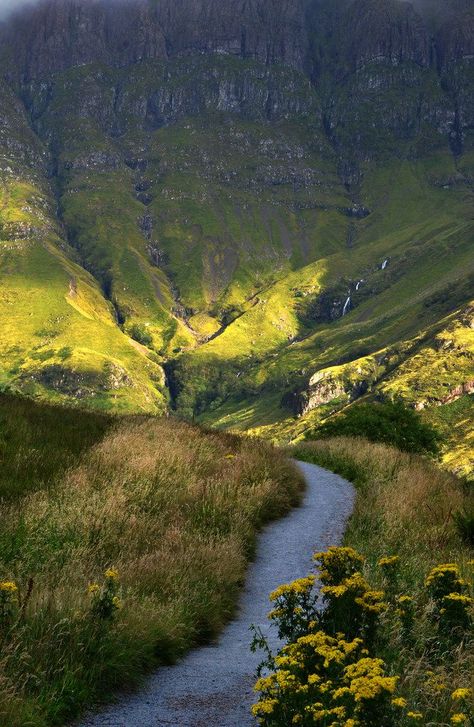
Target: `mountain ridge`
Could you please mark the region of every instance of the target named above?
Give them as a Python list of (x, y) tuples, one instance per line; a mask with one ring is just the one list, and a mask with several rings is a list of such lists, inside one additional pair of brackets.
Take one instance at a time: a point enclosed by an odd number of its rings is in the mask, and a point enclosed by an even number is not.
[[(276, 7), (268, 0), (215, 3), (210, 0), (109, 5), (99, 0), (46, 0), (11, 17), (0, 33), (3, 111), (0, 115), (0, 166), (2, 185), (0, 209), (0, 306), (5, 334), (0, 355), (2, 381), (26, 393), (119, 411), (164, 410), (172, 403), (180, 413), (224, 426), (248, 428), (275, 439), (289, 439), (362, 397), (402, 397), (411, 405), (432, 408), (443, 399), (415, 354), (428, 341), (426, 359), (439, 385), (469, 401), (473, 350), (471, 329), (474, 149), (474, 79), (472, 10), (461, 2), (445, 16), (445, 3), (438, 3), (436, 18), (397, 0), (340, 2), (291, 0)], [(311, 390), (318, 375), (329, 384), (316, 406), (295, 421), (293, 399)], [(451, 341), (451, 321), (460, 319), (452, 346), (437, 349), (440, 331)], [(471, 467), (463, 454), (459, 468)]]

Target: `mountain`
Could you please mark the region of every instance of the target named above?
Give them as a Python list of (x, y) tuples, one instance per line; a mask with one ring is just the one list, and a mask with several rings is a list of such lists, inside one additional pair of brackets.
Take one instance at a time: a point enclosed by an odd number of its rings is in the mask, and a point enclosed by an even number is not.
[(449, 466), (469, 472), (469, 417), (472, 413), (474, 333), (474, 12), (471, 1), (441, 0), (411, 3), (392, 0), (45, 0), (7, 17), (0, 29), (0, 316), (0, 383), (26, 393), (116, 411), (163, 411), (168, 408), (218, 426), (247, 429), (280, 441), (298, 437), (343, 407), (368, 398), (402, 398), (447, 431), (452, 441)]

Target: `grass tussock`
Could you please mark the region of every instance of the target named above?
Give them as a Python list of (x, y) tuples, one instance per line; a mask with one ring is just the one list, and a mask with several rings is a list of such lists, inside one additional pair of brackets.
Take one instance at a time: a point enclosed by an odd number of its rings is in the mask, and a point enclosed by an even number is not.
[(380, 566), (380, 559), (397, 556), (396, 593), (407, 595), (414, 604), (412, 633), (408, 642), (403, 627), (403, 617), (395, 605), (382, 618), (382, 637), (378, 653), (388, 666), (390, 673), (400, 675), (400, 689), (410, 704), (414, 704), (424, 717), (423, 724), (442, 725), (450, 723), (453, 707), (451, 695), (454, 690), (472, 685), (473, 647), (472, 633), (467, 632), (457, 643), (442, 638), (432, 625), (437, 606), (427, 595), (427, 576), (439, 564), (457, 564), (460, 575), (460, 589), (468, 590), (472, 577), (473, 556), (472, 547), (457, 523), (457, 513), (472, 512), (472, 487), (424, 458), (401, 452), (387, 445), (371, 443), (362, 439), (341, 437), (304, 443), (295, 447), (294, 456), (335, 471), (353, 482), (359, 490), (354, 513), (346, 532), (345, 542), (365, 556), (364, 575), (373, 586), (386, 592), (390, 585)]
[[(171, 663), (192, 646), (213, 638), (232, 614), (259, 527), (297, 503), (302, 489), (302, 479), (282, 454), (261, 442), (207, 432), (186, 424), (167, 420), (140, 419), (116, 425), (51, 491), (37, 490), (5, 505), (0, 537), (0, 580), (15, 582), (18, 587), (13, 616), (3, 622), (0, 649), (0, 722), (11, 727), (61, 725), (93, 700), (107, 698), (115, 688), (133, 684), (144, 670), (161, 663)], [(103, 575), (107, 568), (118, 572), (118, 583)], [(97, 599), (109, 600), (106, 613)]]

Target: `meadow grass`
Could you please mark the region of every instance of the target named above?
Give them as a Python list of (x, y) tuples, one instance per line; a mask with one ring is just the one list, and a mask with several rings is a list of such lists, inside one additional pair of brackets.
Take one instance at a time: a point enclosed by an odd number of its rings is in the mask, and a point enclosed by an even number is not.
[(374, 587), (386, 588), (378, 562), (382, 557), (397, 555), (401, 559), (397, 587), (399, 592), (412, 596), (422, 609), (417, 613), (414, 640), (410, 645), (404, 643), (389, 617), (385, 625), (386, 638), (381, 655), (389, 666), (392, 673), (401, 675), (401, 692), (426, 716), (424, 724), (449, 724), (450, 694), (455, 688), (468, 686), (472, 683), (473, 650), (472, 636), (460, 644), (441, 647), (424, 608), (429, 610), (424, 593), (425, 578), (434, 566), (446, 563), (457, 563), (464, 578), (472, 580), (472, 550), (459, 534), (453, 516), (458, 511), (472, 507), (472, 485), (437, 467), (435, 463), (419, 456), (403, 453), (391, 446), (369, 442), (363, 439), (342, 437), (302, 443), (290, 450), (296, 458), (314, 463), (340, 474), (355, 484), (357, 491), (355, 509), (345, 535), (345, 544), (354, 548), (366, 557), (364, 574)]
[[(263, 442), (210, 432), (177, 421), (143, 417), (116, 422), (92, 448), (85, 448), (78, 462), (46, 489), (40, 486), (3, 503), (3, 516), (0, 531), (0, 581), (16, 583), (19, 602), (14, 604), (14, 617), (0, 619), (0, 723), (11, 727), (61, 725), (95, 702), (110, 699), (114, 690), (134, 685), (145, 670), (177, 660), (187, 649), (213, 639), (233, 613), (248, 561), (253, 555), (257, 530), (267, 521), (282, 514), (299, 501), (303, 480), (283, 454)], [(98, 588), (107, 588), (106, 570), (112, 568), (118, 572), (117, 605), (112, 617), (101, 616), (94, 604)]]

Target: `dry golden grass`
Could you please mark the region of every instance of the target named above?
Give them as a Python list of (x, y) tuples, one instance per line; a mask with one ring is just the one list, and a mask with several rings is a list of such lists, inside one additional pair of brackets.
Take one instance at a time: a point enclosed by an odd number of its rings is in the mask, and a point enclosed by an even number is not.
[[(53, 490), (32, 493), (6, 507), (5, 524), (1, 531), (2, 548), (1, 577), (16, 581), (24, 599), (29, 578), (33, 578), (33, 588), (25, 610), (25, 617), (6, 638), (0, 668), (0, 689), (16, 707), (7, 725), (59, 725), (98, 695), (107, 697), (112, 689), (134, 681), (144, 668), (175, 660), (185, 649), (215, 636), (232, 613), (254, 546), (256, 533), (264, 522), (285, 512), (298, 501), (303, 486), (300, 476), (283, 454), (261, 442), (208, 432), (177, 421), (141, 418), (119, 424), (68, 473), (61, 484)], [(113, 624), (97, 624), (92, 615), (88, 584), (103, 581), (103, 572), (110, 566), (119, 570), (123, 605)], [(0, 694), (0, 723), (5, 724), (6, 712)]]
[[(449, 558), (450, 553), (459, 557), (469, 558), (469, 551), (461, 545), (451, 516), (466, 503), (467, 496), (459, 479), (436, 466), (434, 462), (416, 455), (409, 455), (387, 445), (372, 443), (366, 440), (342, 437), (305, 443), (297, 447), (297, 456), (319, 462), (324, 462), (328, 467), (339, 471), (357, 484), (360, 495), (357, 500), (355, 512), (347, 537), (352, 539), (360, 529), (365, 539), (367, 532), (364, 522), (372, 529), (378, 523), (377, 532), (380, 532), (380, 547), (390, 547), (409, 554), (416, 552), (419, 559), (427, 559), (425, 565), (442, 557)], [(373, 536), (363, 544), (366, 549)]]

